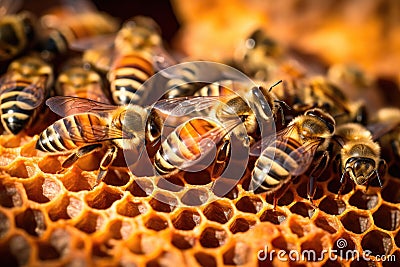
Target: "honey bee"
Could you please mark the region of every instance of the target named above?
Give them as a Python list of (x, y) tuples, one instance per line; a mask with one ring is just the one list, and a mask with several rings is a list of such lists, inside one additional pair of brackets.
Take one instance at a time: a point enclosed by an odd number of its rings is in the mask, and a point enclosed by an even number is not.
[[(337, 163), (342, 174), (340, 180), (340, 182), (344, 185), (345, 178), (348, 177), (357, 185), (366, 185), (367, 189), (372, 179), (376, 178), (380, 186), (382, 186), (382, 184), (379, 173), (385, 170), (386, 164), (384, 160), (380, 158), (380, 147), (378, 143), (373, 141), (373, 136), (369, 130), (360, 124), (352, 123), (347, 123), (337, 127), (334, 138), (340, 145), (340, 149), (337, 160)], [(342, 186), (338, 194), (340, 194), (344, 186)]]
[(14, 2), (22, 2), (20, 1), (2, 1), (0, 11), (0, 61), (4, 61), (12, 59), (24, 51), (33, 43), (36, 36), (36, 19), (34, 15), (28, 11), (24, 11), (17, 14), (12, 14), (19, 5)]
[(118, 149), (137, 151), (143, 151), (144, 144), (151, 144), (156, 142), (160, 138), (163, 125), (163, 119), (161, 114), (165, 114), (175, 116), (181, 116), (185, 114), (198, 106), (202, 108), (206, 108), (214, 104), (213, 99), (192, 99), (174, 99), (159, 101), (153, 105), (145, 108), (135, 105), (116, 106), (102, 103), (87, 99), (72, 97), (65, 97), (59, 96), (48, 99), (46, 102), (50, 109), (64, 118), (57, 121), (42, 132), (39, 137), (36, 144), (37, 149), (45, 152), (56, 153), (72, 153), (62, 164), (63, 169), (71, 166), (81, 157), (96, 150), (107, 147), (107, 151), (103, 157), (100, 164), (100, 170), (97, 177), (97, 184), (105, 177), (108, 168), (114, 160), (117, 154)]
[(91, 69), (86, 67), (79, 61), (71, 63), (60, 73), (56, 81), (55, 88), (56, 86), (56, 93), (60, 95), (77, 97), (90, 99), (101, 103), (110, 104), (110, 102), (104, 92), (103, 86), (103, 82), (101, 76), (95, 71)]
[(95, 6), (90, 4), (88, 1), (79, 1), (78, 3), (74, 2), (73, 5), (68, 5), (56, 7), (48, 11), (40, 19), (40, 23), (44, 33), (42, 39), (42, 49), (51, 55), (58, 54), (65, 54), (73, 43), (75, 43), (79, 40), (84, 40), (96, 36), (115, 33), (118, 30), (119, 24), (116, 19), (105, 13), (97, 11)]
[(329, 155), (326, 150), (328, 148), (329, 142), (335, 131), (335, 121), (332, 116), (320, 109), (315, 108), (306, 111), (303, 115), (299, 115), (290, 122), (286, 128), (281, 130), (276, 134), (276, 138), (265, 138), (251, 147), (251, 155), (259, 155), (255, 163), (254, 169), (251, 174), (251, 184), (250, 189), (257, 193), (266, 192), (274, 192), (274, 206), (279, 198), (278, 191), (285, 190), (292, 179), (309, 171), (308, 198), (312, 201), (316, 188), (316, 179), (327, 166)]
[(53, 72), (51, 66), (36, 56), (26, 56), (11, 62), (6, 73), (2, 78), (1, 82), (0, 97), (1, 117), (1, 121), (6, 130), (15, 135), (30, 125), (36, 116), (45, 99), (48, 94), (48, 90), (53, 80)]

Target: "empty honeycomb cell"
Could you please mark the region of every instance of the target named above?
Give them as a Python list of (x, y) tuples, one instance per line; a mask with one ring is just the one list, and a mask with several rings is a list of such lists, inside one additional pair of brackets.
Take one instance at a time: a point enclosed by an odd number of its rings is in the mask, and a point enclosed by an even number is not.
[(149, 202), (150, 205), (155, 211), (164, 212), (168, 213), (173, 211), (177, 206), (178, 204), (178, 200), (172, 195), (165, 193), (157, 193)]
[(65, 229), (59, 228), (61, 229), (53, 229), (51, 234), (49, 240), (48, 244), (52, 246), (57, 252), (60, 256), (66, 255), (66, 254), (70, 253), (72, 234), (68, 231)]
[(235, 206), (236, 206), (237, 209), (243, 212), (251, 213), (255, 214), (259, 212), (263, 207), (263, 203), (261, 199), (257, 196), (244, 196), (237, 201)]
[(272, 223), (278, 225), (285, 221), (287, 217), (287, 215), (283, 212), (276, 210), (270, 209), (266, 209), (260, 217), (260, 221), (267, 221)]
[(140, 178), (136, 179), (128, 186), (126, 190), (130, 192), (133, 196), (140, 197), (146, 197), (152, 193), (154, 189), (153, 183), (147, 179), (141, 178), (143, 179)]
[(376, 256), (379, 255), (389, 255), (393, 247), (393, 243), (391, 237), (386, 233), (382, 232), (378, 230), (373, 230), (367, 233), (362, 237), (361, 244), (363, 251), (368, 250), (372, 253), (370, 254)]
[(79, 215), (82, 211), (84, 207), (84, 205), (83, 201), (75, 197), (71, 196), (65, 195), (52, 204), (48, 212), (48, 213), (50, 220), (55, 221), (63, 219), (66, 220), (73, 218)]
[(105, 187), (97, 188), (95, 190), (91, 192), (86, 195), (85, 200), (89, 207), (102, 210), (107, 209), (116, 201), (122, 198), (122, 192), (116, 189), (104, 186)]
[(136, 202), (128, 198), (123, 201), (119, 202), (117, 206), (117, 213), (123, 216), (130, 217), (135, 217), (139, 215), (144, 214), (148, 211), (148, 209), (144, 203), (140, 202)]
[(193, 185), (204, 185), (208, 184), (212, 181), (211, 178), (209, 171), (205, 170), (201, 170), (203, 171), (195, 172), (196, 173), (190, 172), (185, 172), (183, 176), (184, 179), (186, 183)]
[(400, 248), (400, 231), (398, 231), (394, 239), (395, 241), (396, 246)]
[(330, 233), (331, 234), (336, 233), (338, 230), (339, 226), (333, 218), (327, 217), (320, 214), (319, 214), (317, 218), (315, 219), (314, 224), (318, 227)]
[(387, 256), (387, 258), (382, 262), (382, 266), (385, 267), (396, 267), (398, 266), (398, 262), (400, 258), (400, 250), (396, 250), (393, 254)]
[(126, 243), (126, 246), (129, 250), (131, 252), (138, 255), (144, 255), (152, 253), (158, 249), (162, 244), (163, 241), (156, 237), (158, 236), (149, 234), (149, 232), (137, 232), (130, 236)]
[(91, 211), (87, 211), (84, 216), (80, 219), (80, 221), (75, 224), (75, 227), (83, 232), (90, 234), (95, 232), (97, 231), (103, 226), (104, 222), (104, 218), (98, 214), (95, 213)]
[(165, 190), (173, 192), (178, 192), (183, 190), (185, 185), (183, 181), (177, 176), (170, 176), (172, 177), (165, 178), (161, 178), (157, 183), (157, 187), (158, 187)]
[(342, 200), (331, 196), (327, 196), (321, 201), (318, 207), (321, 210), (328, 214), (333, 215), (339, 215), (343, 213), (346, 209), (346, 203)]
[(41, 210), (33, 209), (28, 208), (24, 211), (20, 213), (15, 216), (15, 221), (16, 227), (20, 228), (24, 230), (29, 234), (33, 236), (41, 236), (46, 230), (47, 229), (45, 216)]
[(61, 189), (59, 185), (55, 180), (49, 178), (45, 178), (40, 176), (33, 179), (35, 180), (30, 180), (23, 183), (23, 185), (25, 189), (26, 194), (29, 200), (39, 203), (46, 203), (60, 194)]
[(197, 226), (199, 225), (201, 221), (201, 217), (199, 213), (194, 210), (189, 209), (185, 209), (181, 211), (180, 211), (172, 217), (172, 224), (176, 230), (192, 230)]
[(400, 210), (397, 208), (389, 206), (385, 204), (384, 204), (380, 206), (378, 210), (373, 213), (373, 217), (375, 225), (382, 229), (390, 231), (393, 231), (400, 227)]
[(279, 236), (272, 239), (271, 244), (274, 248), (288, 252), (289, 252), (289, 246), (284, 236)]
[(224, 224), (228, 222), (232, 217), (234, 212), (233, 209), (229, 203), (225, 201), (215, 201), (210, 203), (204, 208), (203, 213), (208, 220), (217, 222), (221, 224)]
[(320, 234), (312, 236), (307, 240), (301, 243), (301, 253), (302, 257), (304, 255), (305, 260), (309, 262), (313, 262), (322, 261), (321, 256), (323, 257), (324, 256), (323, 251), (324, 250), (323, 245), (323, 235), (321, 234)]
[(297, 202), (292, 206), (290, 207), (290, 211), (293, 213), (301, 215), (301, 216), (311, 218), (315, 212), (315, 208), (308, 203), (302, 202)]
[(18, 161), (14, 161), (7, 169), (6, 172), (12, 177), (21, 178), (25, 178), (23, 179), (29, 178), (35, 175), (36, 173), (36, 169), (32, 162), (21, 160), (16, 160)]
[(44, 157), (38, 162), (38, 165), (39, 169), (45, 173), (54, 174), (55, 174), (62, 169), (61, 161), (60, 161), (58, 156), (50, 155), (48, 155)]
[(183, 235), (176, 233), (175, 232), (172, 236), (171, 241), (172, 245), (173, 245), (177, 248), (182, 250), (186, 250), (192, 248), (195, 244), (196, 240), (194, 237), (190, 236)]
[[(300, 184), (296, 189), (297, 195), (305, 199), (308, 199), (308, 193), (307, 195), (308, 189), (307, 191), (308, 185), (308, 181)], [(316, 200), (321, 198), (324, 194), (322, 189), (318, 186), (317, 185), (316, 190), (313, 199)]]
[(65, 175), (61, 176), (59, 179), (63, 184), (66, 189), (71, 192), (78, 192), (87, 190), (91, 190), (96, 181), (96, 177), (94, 174), (87, 172), (83, 172), (78, 168), (74, 166), (68, 170), (65, 170)]
[(394, 179), (390, 179), (384, 188), (382, 189), (381, 194), (381, 195), (384, 200), (395, 204), (400, 203), (400, 189), (399, 191), (400, 186), (400, 182), (398, 181), (394, 181)]
[(0, 244), (0, 266), (19, 266), (26, 265), (28, 262), (32, 252), (32, 249), (30, 244), (24, 236), (18, 234), (14, 235), (7, 240), (7, 243)]
[(234, 234), (240, 232), (245, 232), (252, 228), (256, 223), (256, 221), (254, 220), (239, 217), (234, 219), (229, 228), (232, 233)]
[(109, 169), (106, 175), (103, 179), (103, 182), (107, 184), (107, 185), (118, 186), (123, 186), (125, 185), (130, 181), (130, 177), (127, 170)]
[(367, 194), (364, 192), (360, 190), (356, 190), (351, 196), (349, 200), (349, 204), (360, 209), (367, 210), (373, 209), (378, 203), (379, 198), (377, 194)]
[(22, 206), (23, 202), (23, 197), (22, 199), (23, 191), (24, 191), (23, 186), (19, 183), (13, 183), (4, 181), (0, 178), (0, 205), (7, 208), (18, 207)]
[(244, 243), (240, 242), (238, 242), (229, 248), (223, 255), (223, 263), (226, 265), (240, 266), (244, 265), (249, 261), (250, 253), (250, 247)]
[(194, 256), (196, 260), (199, 264), (200, 266), (205, 267), (216, 267), (217, 265), (217, 261), (214, 256), (204, 252), (196, 252), (194, 255)]
[(13, 162), (17, 157), (17, 153), (14, 153), (7, 151), (0, 150), (0, 167), (6, 166)]
[(46, 242), (39, 242), (37, 243), (38, 251), (38, 258), (43, 261), (50, 260), (54, 260), (60, 258), (61, 255), (59, 253), (56, 248), (55, 248), (50, 244)]
[(217, 196), (220, 197), (224, 197), (230, 199), (237, 199), (238, 196), (237, 181), (238, 180), (225, 178), (224, 177), (220, 177), (214, 181), (211, 191)]
[(145, 223), (145, 227), (148, 229), (156, 231), (160, 231), (166, 229), (168, 226), (168, 221), (161, 217), (159, 216), (153, 215), (148, 218), (147, 219)]
[[(283, 193), (283, 195), (278, 198), (277, 206), (286, 206), (292, 203), (294, 199), (294, 195), (292, 190), (288, 189)], [(275, 199), (275, 194), (267, 194), (265, 200), (266, 198), (266, 202), (272, 205), (274, 205)]]
[[(335, 178), (329, 181), (328, 186), (328, 190), (332, 193), (337, 194), (339, 190), (342, 186), (342, 184), (340, 181), (340, 177)], [(345, 183), (344, 187), (341, 192), (341, 195), (345, 195), (349, 193), (353, 190), (353, 187), (354, 185), (352, 181), (347, 180)]]
[(354, 233), (359, 234), (363, 233), (369, 229), (371, 227), (372, 223), (369, 216), (359, 212), (355, 211), (348, 211), (341, 219), (341, 221), (344, 227), (348, 230)]
[(110, 253), (110, 251), (112, 248), (112, 246), (111, 246), (105, 242), (94, 242), (91, 248), (91, 254), (93, 258), (108, 258), (112, 256)]
[(343, 234), (338, 238), (334, 241), (334, 244), (332, 249), (332, 253), (343, 259), (352, 259), (355, 255), (356, 245), (353, 239), (348, 236), (347, 234)]
[(189, 189), (189, 190), (185, 192), (181, 198), (181, 202), (186, 205), (189, 206), (199, 206), (207, 202), (209, 195), (208, 191), (206, 189), (198, 188), (199, 189), (194, 188), (193, 189)]
[(228, 236), (228, 235), (225, 230), (219, 228), (211, 227), (206, 227), (202, 232), (199, 239), (201, 246), (205, 248), (216, 248), (221, 246), (225, 244), (227, 240)]
[(0, 212), (0, 238), (3, 238), (8, 232), (10, 228), (10, 221), (7, 215), (1, 211)]

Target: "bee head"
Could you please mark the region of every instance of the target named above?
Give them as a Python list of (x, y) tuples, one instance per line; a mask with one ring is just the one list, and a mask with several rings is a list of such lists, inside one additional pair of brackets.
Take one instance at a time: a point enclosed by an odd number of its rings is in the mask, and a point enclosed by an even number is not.
[(335, 130), (335, 123), (336, 125), (334, 118), (329, 114), (320, 109), (316, 108), (308, 110), (305, 113), (306, 116), (310, 116), (310, 117), (318, 119), (319, 121), (323, 123), (323, 124), (329, 132), (329, 135), (333, 135), (333, 134)]
[(376, 165), (374, 160), (370, 158), (358, 157), (350, 157), (345, 164), (345, 169), (349, 174), (350, 178), (357, 184), (359, 185), (363, 185), (367, 183), (367, 182), (371, 180), (371, 178), (376, 171)]

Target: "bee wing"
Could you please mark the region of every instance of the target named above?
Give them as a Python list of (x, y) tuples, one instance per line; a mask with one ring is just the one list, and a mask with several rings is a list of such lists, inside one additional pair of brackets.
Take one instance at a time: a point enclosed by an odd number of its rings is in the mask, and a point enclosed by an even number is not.
[(57, 97), (52, 97), (47, 100), (46, 103), (52, 111), (60, 116), (64, 117), (75, 114), (88, 112), (95, 113), (107, 113), (114, 110), (118, 107), (116, 106), (99, 102), (83, 98), (67, 96), (55, 96)]
[(29, 106), (33, 109), (35, 109), (44, 103), (45, 95), (45, 81), (41, 78), (37, 83), (33, 83), (23, 89), (18, 95), (16, 99), (17, 101), (29, 104)]
[(117, 139), (121, 139), (125, 137), (122, 131), (118, 129), (110, 127), (106, 125), (77, 125), (75, 126), (68, 127), (68, 136), (63, 137), (78, 143), (95, 143)]
[(72, 50), (80, 52), (83, 52), (89, 49), (97, 50), (103, 52), (103, 53), (107, 51), (107, 54), (111, 53), (111, 52), (114, 48), (114, 41), (116, 36), (115, 32), (110, 34), (106, 34), (94, 36), (83, 38), (78, 39), (74, 41), (70, 44), (69, 45)]
[(275, 141), (277, 140), (281, 142), (282, 143), (286, 143), (287, 139), (285, 136), (289, 136), (291, 132), (294, 128), (291, 126), (285, 128), (281, 130), (275, 134), (268, 135), (254, 143), (250, 148), (250, 153), (248, 153), (252, 156), (260, 156), (262, 152), (263, 151), (264, 151), (266, 147), (268, 147), (272, 145), (276, 145)]
[(308, 169), (311, 164), (314, 157), (316, 151), (320, 143), (320, 142), (316, 141), (310, 143), (306, 145), (301, 146), (298, 148), (294, 150), (289, 153), (289, 157), (287, 157), (283, 164), (283, 167), (288, 170), (293, 176), (297, 176), (303, 174)]
[(169, 67), (177, 64), (177, 62), (164, 48), (159, 46), (154, 48), (153, 64), (156, 71), (160, 71), (165, 69)]
[(387, 133), (391, 131), (400, 125), (398, 122), (375, 122), (377, 123), (373, 123), (367, 126), (367, 128), (372, 134), (373, 141), (378, 139)]
[(7, 14), (13, 14), (15, 13), (21, 8), (23, 0), (0, 0), (0, 17), (1, 17)]
[(189, 97), (180, 97), (160, 100), (155, 103), (153, 107), (157, 110), (168, 115), (177, 116), (182, 116), (187, 115), (193, 112), (201, 111), (216, 106), (230, 97), (217, 97), (211, 96), (207, 97), (197, 96), (191, 96)]
[(74, 0), (62, 0), (60, 1), (62, 6), (63, 7), (67, 9), (74, 13), (78, 13), (91, 12), (97, 11), (97, 9), (96, 7), (91, 1), (83, 0), (78, 1)]

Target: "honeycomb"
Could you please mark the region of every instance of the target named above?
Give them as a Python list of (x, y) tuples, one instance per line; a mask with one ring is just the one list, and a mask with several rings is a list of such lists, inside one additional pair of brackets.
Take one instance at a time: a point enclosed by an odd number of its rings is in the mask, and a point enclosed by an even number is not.
[[(381, 179), (384, 183), (382, 188), (373, 185), (366, 193), (364, 187), (347, 183), (341, 195), (336, 195), (340, 187), (339, 174), (328, 168), (318, 180), (314, 203), (316, 210), (307, 199), (307, 176), (303, 175), (295, 179), (281, 198), (274, 210), (272, 195), (254, 194), (246, 190), (251, 170), (255, 159), (251, 159), (241, 180), (227, 193), (221, 193), (218, 184), (230, 183), (229, 179), (214, 179), (210, 168), (194, 174), (182, 172), (165, 179), (160, 177), (136, 177), (123, 165), (112, 166), (100, 186), (94, 187), (102, 152), (96, 152), (81, 159), (72, 167), (60, 173), (62, 163), (66, 156), (46, 154), (34, 149), (38, 136), (22, 136), (0, 135), (0, 266), (7, 266), (221, 266), (397, 266), (400, 259), (400, 171), (397, 162), (390, 162), (387, 175)], [(295, 251), (301, 256), (292, 255)], [(309, 252), (315, 252), (316, 258)]]

